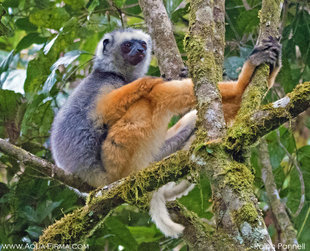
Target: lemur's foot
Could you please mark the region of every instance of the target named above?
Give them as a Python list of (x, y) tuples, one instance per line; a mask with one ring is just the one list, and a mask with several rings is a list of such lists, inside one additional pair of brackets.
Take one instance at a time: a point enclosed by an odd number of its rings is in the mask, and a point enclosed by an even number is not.
[(252, 64), (256, 66), (266, 63), (270, 64), (272, 66), (279, 66), (281, 63), (281, 52), (282, 46), (279, 41), (278, 39), (274, 38), (271, 36), (269, 36), (268, 39), (264, 39), (262, 42), (262, 45), (255, 46), (255, 47), (250, 56), (249, 59)]

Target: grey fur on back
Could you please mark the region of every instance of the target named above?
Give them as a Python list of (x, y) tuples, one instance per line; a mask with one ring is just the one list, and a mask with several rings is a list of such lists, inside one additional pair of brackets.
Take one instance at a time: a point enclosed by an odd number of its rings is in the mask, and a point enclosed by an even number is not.
[[(117, 88), (134, 80), (145, 75), (149, 66), (151, 55), (151, 39), (148, 35), (139, 30), (129, 29), (124, 30), (118, 30), (111, 33), (105, 34), (104, 38), (99, 42), (96, 52), (94, 71), (85, 79), (80, 84), (69, 97), (66, 103), (60, 110), (56, 116), (52, 125), (51, 138), (52, 154), (57, 166), (70, 172), (79, 174), (81, 176), (93, 171), (94, 175), (100, 170), (104, 173), (100, 155), (102, 142), (105, 138), (108, 132), (108, 128), (104, 125), (99, 128), (95, 128), (91, 115), (92, 112), (95, 108), (95, 102), (102, 89), (106, 86)], [(147, 43), (148, 49), (145, 57), (142, 62), (135, 66), (125, 63), (120, 54), (119, 44), (129, 38), (142, 39)], [(104, 53), (102, 53), (102, 41), (106, 38), (111, 39)], [(80, 177), (86, 180), (88, 177)]]

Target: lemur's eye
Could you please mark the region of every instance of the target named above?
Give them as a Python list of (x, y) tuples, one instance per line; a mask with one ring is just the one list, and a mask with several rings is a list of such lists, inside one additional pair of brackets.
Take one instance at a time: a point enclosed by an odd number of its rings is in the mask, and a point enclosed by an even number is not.
[(141, 46), (142, 44), (142, 47), (146, 50), (147, 49), (147, 45), (146, 42), (142, 41)]
[(106, 47), (109, 42), (109, 39), (104, 39), (103, 42), (103, 53), (105, 51)]
[(124, 46), (129, 48), (130, 47), (132, 46), (132, 43), (128, 41), (129, 42), (126, 42), (125, 41)]

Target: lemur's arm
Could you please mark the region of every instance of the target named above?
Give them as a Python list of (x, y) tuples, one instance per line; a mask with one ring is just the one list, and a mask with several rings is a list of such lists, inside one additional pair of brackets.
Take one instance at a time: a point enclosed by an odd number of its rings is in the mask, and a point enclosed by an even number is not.
[(219, 82), (218, 84), (222, 97), (224, 103), (228, 99), (233, 98), (237, 96), (241, 96), (246, 88), (250, 82), (254, 72), (256, 68), (260, 65), (264, 63), (270, 64), (271, 69), (268, 83), (268, 87), (271, 88), (273, 85), (276, 77), (281, 67), (281, 45), (278, 40), (271, 37), (267, 38), (269, 39), (263, 40), (262, 46), (256, 46), (248, 59), (243, 66), (242, 70), (236, 82)]
[(193, 88), (193, 83), (191, 79), (185, 79), (181, 80), (177, 80), (165, 82), (161, 84), (155, 86), (146, 98), (150, 100), (154, 105), (156, 103), (155, 112), (161, 111), (165, 111), (163, 110), (169, 111), (174, 114), (182, 113), (187, 111), (191, 109), (196, 103), (196, 99)]
[(153, 88), (156, 85), (163, 83), (163, 79), (159, 78), (145, 77), (136, 80), (133, 82), (123, 86), (120, 88), (114, 90), (108, 94), (102, 96), (97, 100), (96, 113), (97, 115), (102, 116), (103, 122), (109, 125), (113, 124), (125, 114), (129, 107), (141, 98), (147, 95)]
[(238, 81), (234, 82), (219, 82), (218, 85), (222, 98), (223, 108), (225, 120), (228, 123), (233, 121), (240, 107), (241, 102), (243, 93), (250, 82), (256, 68), (260, 65), (266, 63), (270, 65), (270, 73), (268, 81), (268, 88), (271, 88), (273, 85), (276, 77), (281, 67), (281, 45), (278, 40), (271, 37), (267, 38), (269, 39), (263, 41), (261, 46), (256, 46), (251, 54), (249, 58), (245, 63), (239, 76)]

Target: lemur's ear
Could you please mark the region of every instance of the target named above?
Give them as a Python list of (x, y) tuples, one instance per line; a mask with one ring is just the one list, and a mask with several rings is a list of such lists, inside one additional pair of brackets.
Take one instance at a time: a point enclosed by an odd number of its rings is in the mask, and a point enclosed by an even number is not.
[(102, 51), (103, 53), (106, 49), (106, 45), (110, 42), (109, 39), (104, 39), (102, 43), (103, 43), (103, 47)]

